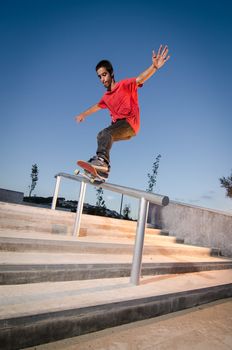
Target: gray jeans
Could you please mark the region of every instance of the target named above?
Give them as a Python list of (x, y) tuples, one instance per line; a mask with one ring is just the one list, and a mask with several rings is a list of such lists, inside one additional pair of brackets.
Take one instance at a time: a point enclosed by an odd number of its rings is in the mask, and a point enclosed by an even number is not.
[(112, 146), (113, 142), (118, 141), (124, 140), (128, 140), (134, 136), (135, 136), (135, 133), (133, 129), (128, 122), (124, 119), (120, 119), (113, 123), (108, 127), (99, 132), (98, 136), (97, 137), (98, 146), (97, 151), (97, 155), (103, 158), (109, 163), (110, 161), (110, 150)]

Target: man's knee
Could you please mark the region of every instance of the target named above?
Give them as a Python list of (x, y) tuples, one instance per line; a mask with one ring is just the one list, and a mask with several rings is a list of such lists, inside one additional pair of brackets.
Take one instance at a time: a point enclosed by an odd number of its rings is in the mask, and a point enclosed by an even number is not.
[(97, 136), (97, 139), (98, 141), (107, 140), (108, 142), (112, 140), (112, 136), (105, 130), (103, 130), (99, 132)]
[(104, 136), (104, 130), (103, 130), (99, 132), (97, 136), (98, 141), (99, 140), (103, 138)]

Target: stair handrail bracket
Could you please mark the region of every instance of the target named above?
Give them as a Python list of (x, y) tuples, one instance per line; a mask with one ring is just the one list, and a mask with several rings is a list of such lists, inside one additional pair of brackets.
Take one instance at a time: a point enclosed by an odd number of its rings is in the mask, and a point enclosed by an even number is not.
[(84, 200), (86, 189), (87, 184), (101, 187), (107, 190), (119, 193), (136, 198), (140, 200), (136, 233), (136, 237), (135, 241), (133, 258), (132, 265), (130, 282), (134, 285), (138, 285), (140, 279), (142, 260), (142, 256), (144, 241), (144, 239), (149, 203), (153, 203), (160, 206), (167, 206), (169, 203), (169, 197), (162, 195), (135, 189), (127, 187), (109, 183), (103, 183), (99, 185), (92, 184), (86, 179), (79, 175), (73, 175), (61, 172), (55, 175), (56, 182), (52, 204), (51, 209), (55, 211), (61, 180), (61, 178), (64, 178), (79, 182), (81, 183), (79, 195), (78, 204), (74, 226), (73, 235), (78, 236), (80, 228), (82, 211), (83, 211)]

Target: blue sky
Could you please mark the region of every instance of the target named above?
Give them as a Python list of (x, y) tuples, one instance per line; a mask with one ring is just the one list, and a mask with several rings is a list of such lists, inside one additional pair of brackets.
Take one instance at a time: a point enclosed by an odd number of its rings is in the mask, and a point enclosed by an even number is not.
[[(152, 50), (158, 48), (161, 43), (169, 45), (171, 57), (167, 64), (145, 83), (139, 94), (141, 117), (141, 130), (137, 137), (127, 142), (114, 143), (111, 154), (112, 170), (109, 182), (142, 189), (147, 189), (147, 176), (157, 155), (161, 154), (156, 192), (167, 195), (173, 200), (195, 205), (232, 212), (232, 200), (225, 197), (225, 190), (220, 187), (219, 177), (230, 175), (232, 167), (232, 125), (231, 62), (232, 48), (231, 39), (232, 29), (230, 1), (146, 1), (66, 1), (15, 1), (11, 0), (0, 4), (0, 40), (1, 44), (0, 67), (0, 116), (1, 120), (0, 151), (1, 170), (0, 187), (24, 192), (27, 196), (32, 164), (37, 163), (39, 168), (39, 180), (34, 193), (39, 196), (51, 196), (54, 189), (54, 175), (60, 171), (73, 173), (77, 159), (87, 159), (96, 152), (96, 134), (110, 123), (108, 111), (101, 111), (91, 116), (84, 123), (77, 125), (74, 120), (74, 116), (99, 101), (104, 91), (95, 73), (95, 64), (104, 57), (113, 63), (116, 80), (136, 76), (150, 66)], [(79, 189), (77, 184), (64, 182), (61, 194), (67, 198), (76, 199)], [(105, 193), (106, 204), (118, 210), (120, 198), (112, 193)], [(88, 190), (87, 201), (95, 201), (95, 190)], [(126, 202), (134, 206), (133, 200), (125, 198)]]

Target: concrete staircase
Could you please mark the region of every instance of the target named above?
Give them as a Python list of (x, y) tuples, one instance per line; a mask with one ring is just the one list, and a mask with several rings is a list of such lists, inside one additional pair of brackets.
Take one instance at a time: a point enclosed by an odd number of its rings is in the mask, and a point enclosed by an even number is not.
[(20, 349), (48, 342), (96, 331), (101, 329), (173, 312), (223, 298), (232, 296), (232, 260), (221, 257), (217, 247), (209, 248), (186, 245), (174, 237), (169, 236), (168, 232), (147, 228), (145, 238), (143, 260), (140, 286), (130, 285), (130, 274), (136, 228), (135, 222), (93, 216), (83, 215), (80, 233), (80, 237), (73, 237), (72, 233), (75, 217), (74, 213), (0, 202), (0, 343), (3, 349)]

